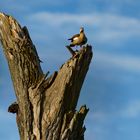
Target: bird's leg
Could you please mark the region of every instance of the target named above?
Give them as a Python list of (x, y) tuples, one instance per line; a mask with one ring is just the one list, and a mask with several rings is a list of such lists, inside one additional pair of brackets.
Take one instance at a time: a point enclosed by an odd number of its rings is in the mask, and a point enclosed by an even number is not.
[(72, 46), (67, 46), (65, 47), (69, 50), (73, 57), (75, 55), (75, 51), (70, 47)]
[(78, 51), (79, 50), (75, 51), (70, 47), (72, 46), (66, 46), (66, 47), (70, 52), (71, 53), (73, 58), (75, 58), (80, 54), (77, 53)]

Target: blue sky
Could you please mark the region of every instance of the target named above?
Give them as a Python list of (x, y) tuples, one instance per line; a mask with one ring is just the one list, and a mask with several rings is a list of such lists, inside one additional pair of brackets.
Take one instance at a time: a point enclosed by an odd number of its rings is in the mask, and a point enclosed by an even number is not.
[[(58, 70), (61, 65), (71, 56), (64, 46), (68, 44), (67, 38), (78, 32), (80, 27), (84, 25), (86, 34), (88, 38), (88, 43), (93, 46), (93, 53), (94, 53), (92, 62), (81, 92), (81, 95), (79, 100), (78, 107), (83, 104), (87, 104), (90, 109), (86, 119), (85, 124), (87, 129), (85, 135), (86, 140), (131, 140), (140, 140), (140, 93), (140, 46), (140, 0), (79, 0), (75, 1), (71, 0), (60, 1), (56, 0), (56, 1), (45, 0), (35, 1), (31, 0), (27, 2), (22, 0), (18, 1), (6, 0), (0, 0), (0, 11), (12, 15), (19, 21), (22, 26), (26, 25), (28, 28), (32, 39), (38, 51), (40, 57), (43, 62), (42, 66), (45, 73), (48, 69), (52, 74), (54, 70)], [(15, 121), (15, 115), (7, 113), (7, 109), (10, 104), (15, 101), (14, 92), (8, 69), (8, 67), (1, 48), (0, 49), (0, 125), (0, 137), (4, 140), (12, 140), (19, 139), (18, 132)]]

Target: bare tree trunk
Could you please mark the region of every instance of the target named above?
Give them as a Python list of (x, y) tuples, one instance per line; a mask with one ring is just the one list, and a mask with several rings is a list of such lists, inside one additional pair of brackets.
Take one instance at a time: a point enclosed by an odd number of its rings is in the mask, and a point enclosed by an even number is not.
[(78, 52), (76, 53), (75, 57), (70, 58), (65, 64), (63, 64), (59, 71), (53, 74), (47, 78), (48, 74), (44, 74), (42, 70), (40, 65), (40, 61), (36, 50), (34, 45), (32, 42), (26, 27), (21, 27), (15, 19), (10, 16), (0, 13), (0, 39), (2, 43), (4, 53), (8, 63), (16, 95), (17, 101), (9, 107), (9, 112), (16, 113), (16, 118), (19, 131), (20, 135), (20, 140), (84, 140), (84, 135), (85, 127), (83, 126), (83, 122), (88, 111), (87, 106), (82, 106), (79, 111), (75, 110), (83, 82), (89, 67), (90, 62), (92, 57), (92, 53), (91, 46), (88, 45), (84, 47)]

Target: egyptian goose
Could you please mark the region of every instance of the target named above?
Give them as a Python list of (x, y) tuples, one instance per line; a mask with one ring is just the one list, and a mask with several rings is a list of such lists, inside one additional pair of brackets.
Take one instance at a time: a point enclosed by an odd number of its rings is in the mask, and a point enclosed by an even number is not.
[(82, 47), (81, 46), (87, 43), (87, 37), (85, 36), (84, 29), (82, 26), (80, 29), (80, 33), (75, 35), (68, 39), (68, 40), (72, 40), (71, 41), (70, 47), (78, 46)]

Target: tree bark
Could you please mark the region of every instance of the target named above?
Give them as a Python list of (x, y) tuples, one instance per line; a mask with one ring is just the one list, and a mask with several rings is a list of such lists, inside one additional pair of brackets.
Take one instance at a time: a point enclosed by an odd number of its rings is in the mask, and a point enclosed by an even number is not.
[(42, 70), (40, 65), (40, 61), (35, 47), (29, 35), (27, 28), (25, 27), (22, 28), (16, 20), (12, 17), (2, 13), (0, 13), (0, 38), (5, 56), (8, 62), (9, 67), (17, 100), (9, 107), (8, 111), (16, 114), (16, 118), (20, 136), (20, 140), (84, 140), (84, 134), (85, 128), (83, 125), (84, 120), (88, 110), (86, 106), (82, 106), (79, 111), (75, 111), (78, 100), (81, 88), (83, 83), (91, 61), (92, 55), (92, 50), (91, 46), (87, 45), (84, 47), (65, 63), (61, 67), (58, 72), (53, 72), (55, 73), (48, 77), (48, 73), (44, 74)]

